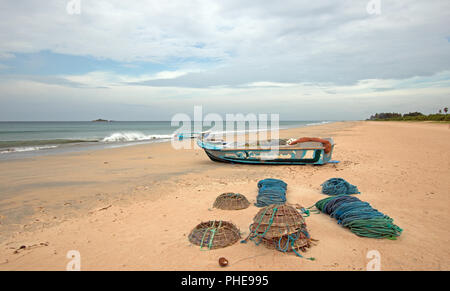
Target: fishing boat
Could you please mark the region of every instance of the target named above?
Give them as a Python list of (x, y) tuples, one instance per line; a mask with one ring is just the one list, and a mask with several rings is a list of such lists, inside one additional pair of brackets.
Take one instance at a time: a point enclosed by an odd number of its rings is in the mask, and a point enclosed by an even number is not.
[(306, 137), (295, 139), (282, 139), (259, 141), (253, 144), (232, 142), (228, 144), (225, 140), (210, 138), (203, 135), (197, 139), (197, 143), (205, 152), (210, 159), (217, 162), (233, 163), (252, 164), (295, 165), (302, 165), (307, 164), (322, 165), (328, 163), (336, 163), (331, 160), (333, 150), (335, 145), (332, 138), (316, 138)]
[(180, 140), (189, 139), (198, 138), (201, 134), (202, 133), (197, 133), (188, 132), (184, 133), (179, 133), (174, 136), (174, 138)]

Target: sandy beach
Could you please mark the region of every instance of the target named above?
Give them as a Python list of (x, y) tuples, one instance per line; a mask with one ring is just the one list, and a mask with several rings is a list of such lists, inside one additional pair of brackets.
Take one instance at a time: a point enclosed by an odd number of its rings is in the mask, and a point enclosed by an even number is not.
[[(0, 162), (0, 270), (65, 270), (69, 259), (65, 256), (69, 250), (77, 250), (81, 255), (81, 270), (365, 270), (369, 260), (366, 256), (368, 251), (377, 250), (381, 255), (381, 270), (450, 270), (450, 222), (448, 216), (450, 208), (450, 128), (448, 124), (420, 122), (342, 122), (285, 130), (280, 133), (281, 137), (299, 137), (304, 136), (333, 137), (336, 143), (333, 158), (341, 163), (321, 166), (271, 166), (212, 163), (201, 149), (174, 150), (169, 143), (149, 144), (135, 146), (38, 157)], [(244, 238), (248, 233), (248, 227), (259, 208), (255, 207), (258, 180), (269, 178), (283, 179), (288, 185), (287, 202), (307, 207), (326, 197), (320, 193), (320, 184), (331, 177), (341, 177), (358, 187), (362, 193), (358, 197), (392, 218), (404, 231), (397, 240), (361, 238), (337, 224), (336, 220), (324, 214), (313, 214), (306, 219), (311, 236), (320, 241), (304, 255), (314, 257), (316, 261), (311, 261), (258, 246), (251, 242), (245, 244), (239, 243), (222, 249), (203, 251), (188, 242), (188, 234), (199, 222), (217, 219), (230, 221), (238, 226)], [(212, 207), (215, 198), (223, 192), (236, 192), (244, 194), (252, 204), (248, 209), (237, 211), (223, 211)], [(226, 257), (230, 264), (224, 269), (218, 265), (219, 257)]]

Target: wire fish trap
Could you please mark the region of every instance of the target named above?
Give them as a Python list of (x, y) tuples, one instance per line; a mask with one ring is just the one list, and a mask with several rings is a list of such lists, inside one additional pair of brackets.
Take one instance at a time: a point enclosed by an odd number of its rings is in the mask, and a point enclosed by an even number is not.
[[(256, 245), (262, 244), (271, 249), (275, 249), (282, 252), (294, 252), (298, 257), (303, 257), (298, 251), (304, 251), (311, 246), (313, 240), (308, 233), (305, 221), (300, 211), (294, 207), (289, 205), (270, 205), (263, 208), (256, 214), (250, 227), (250, 234), (243, 242), (250, 240), (254, 241)], [(311, 260), (315, 258), (307, 258)]]
[(275, 249), (284, 252), (298, 251), (299, 250), (305, 252), (314, 244), (315, 240), (309, 237), (309, 234), (304, 230), (298, 230), (297, 232), (279, 237), (275, 237), (270, 239), (266, 238), (262, 238), (262, 244), (266, 247), (270, 249)]
[(213, 205), (213, 207), (220, 209), (227, 210), (239, 210), (248, 208), (250, 204), (246, 197), (244, 195), (237, 193), (223, 193), (217, 197)]
[(270, 205), (263, 208), (254, 216), (252, 225), (250, 225), (250, 231), (258, 233), (265, 233), (265, 237), (271, 238), (274, 237), (279, 237), (283, 235), (296, 232), (298, 230), (306, 227), (305, 221), (302, 215), (298, 210), (293, 207), (289, 205)]
[(198, 225), (193, 229), (189, 235), (188, 239), (192, 244), (199, 245), (201, 249), (206, 248), (209, 250), (214, 249), (223, 248), (234, 244), (241, 238), (239, 229), (235, 225), (230, 222), (222, 221), (209, 221), (207, 222), (203, 222)]

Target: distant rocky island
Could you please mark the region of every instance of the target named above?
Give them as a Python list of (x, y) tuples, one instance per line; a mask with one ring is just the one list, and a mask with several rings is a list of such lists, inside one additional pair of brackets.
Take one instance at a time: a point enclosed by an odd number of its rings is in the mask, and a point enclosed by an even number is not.
[(94, 120), (91, 121), (93, 122), (112, 122), (112, 120), (98, 119)]

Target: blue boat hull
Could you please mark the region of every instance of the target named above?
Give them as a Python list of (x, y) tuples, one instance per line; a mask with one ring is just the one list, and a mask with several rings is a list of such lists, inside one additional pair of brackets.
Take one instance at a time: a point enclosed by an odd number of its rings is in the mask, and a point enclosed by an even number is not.
[(332, 145), (330, 152), (326, 153), (323, 147), (303, 147), (299, 148), (294, 146), (292, 147), (280, 147), (276, 150), (269, 148), (259, 148), (255, 149), (247, 148), (236, 149), (223, 147), (223, 144), (217, 143), (214, 144), (209, 142), (198, 139), (197, 142), (200, 147), (204, 149), (206, 154), (212, 161), (228, 163), (253, 164), (276, 165), (304, 165), (308, 164), (321, 165), (330, 162), (332, 154), (334, 148), (334, 144), (330, 138)]
[[(258, 154), (255, 154), (255, 151), (225, 151), (204, 149), (206, 154), (212, 161), (228, 163), (254, 164), (291, 165), (303, 165), (310, 164), (321, 165), (330, 161), (331, 157), (331, 153), (326, 154), (323, 150), (305, 150), (300, 153), (297, 149), (295, 154), (292, 150), (280, 150), (280, 156), (290, 154), (291, 158), (278, 158), (264, 159), (260, 158)], [(310, 157), (307, 157), (307, 151), (311, 151)], [(261, 152), (262, 150), (257, 151)]]

